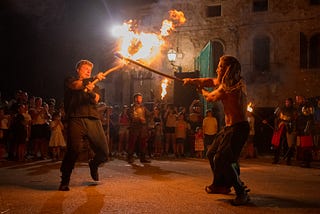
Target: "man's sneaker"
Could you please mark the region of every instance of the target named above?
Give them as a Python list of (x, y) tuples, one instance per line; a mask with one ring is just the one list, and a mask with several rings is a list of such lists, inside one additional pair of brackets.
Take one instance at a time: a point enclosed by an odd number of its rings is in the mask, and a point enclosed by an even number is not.
[(63, 184), (60, 185), (58, 190), (61, 191), (69, 191), (70, 190), (68, 186), (69, 185), (61, 185)]
[(69, 191), (70, 189), (69, 190), (70, 175), (67, 173), (62, 173), (60, 185), (58, 190), (61, 191)]
[(94, 181), (99, 181), (98, 168), (99, 167), (95, 164), (94, 164), (92, 160), (89, 161), (90, 172), (91, 176)]
[(243, 205), (247, 204), (250, 200), (250, 198), (247, 192), (248, 191), (243, 191), (245, 192), (241, 194), (236, 196), (236, 198), (231, 201), (232, 205), (237, 206)]

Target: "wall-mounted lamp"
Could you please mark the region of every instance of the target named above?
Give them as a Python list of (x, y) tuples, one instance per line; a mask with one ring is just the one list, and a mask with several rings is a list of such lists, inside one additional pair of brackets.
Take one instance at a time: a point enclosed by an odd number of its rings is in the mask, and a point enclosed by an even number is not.
[(169, 49), (168, 53), (167, 54), (168, 59), (171, 64), (174, 68), (178, 70), (178, 72), (182, 72), (182, 67), (174, 64), (174, 63), (176, 60), (177, 56), (177, 52), (173, 49)]
[(172, 63), (176, 61), (177, 53), (175, 50), (171, 49), (170, 48), (167, 54), (168, 60)]

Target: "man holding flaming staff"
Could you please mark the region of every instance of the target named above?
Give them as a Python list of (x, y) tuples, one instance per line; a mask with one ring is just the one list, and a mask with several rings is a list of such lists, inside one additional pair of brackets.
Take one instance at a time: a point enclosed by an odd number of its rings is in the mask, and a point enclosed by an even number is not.
[(94, 83), (105, 78), (105, 74), (100, 72), (95, 78), (91, 78), (91, 72), (94, 64), (87, 60), (80, 60), (76, 65), (77, 77), (67, 78), (65, 82), (65, 89), (64, 104), (67, 122), (67, 151), (63, 160), (60, 170), (62, 174), (61, 179), (61, 183), (59, 189), (61, 191), (69, 191), (69, 183), (71, 174), (80, 151), (83, 139), (89, 140), (91, 149), (95, 152), (94, 158), (89, 161), (90, 173), (93, 180), (97, 181), (99, 180), (98, 173), (98, 167), (101, 163), (106, 162), (108, 158), (109, 150), (100, 118), (100, 114), (97, 108), (97, 104), (100, 100), (99, 89)]
[[(241, 205), (246, 204), (249, 200), (248, 191), (240, 179), (240, 168), (238, 162), (241, 151), (248, 137), (249, 131), (249, 124), (246, 117), (246, 97), (245, 86), (240, 75), (241, 71), (241, 66), (238, 60), (232, 56), (225, 55), (220, 58), (217, 70), (217, 78), (200, 78), (192, 79), (188, 78), (184, 79), (184, 84), (192, 84), (197, 86), (206, 100), (210, 102), (221, 100), (224, 106), (225, 120), (226, 127), (217, 134), (211, 146), (208, 150), (207, 155), (210, 163), (214, 178), (213, 183), (205, 188), (206, 192), (212, 194), (226, 194), (230, 192), (231, 185), (235, 190), (236, 194), (236, 198), (232, 200), (232, 205)], [(206, 87), (215, 87), (215, 90), (210, 92), (203, 88)]]

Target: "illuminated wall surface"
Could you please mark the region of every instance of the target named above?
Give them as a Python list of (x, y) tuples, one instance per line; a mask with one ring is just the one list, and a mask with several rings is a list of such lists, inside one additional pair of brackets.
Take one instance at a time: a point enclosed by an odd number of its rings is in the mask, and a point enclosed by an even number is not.
[[(119, 23), (129, 19), (138, 19), (139, 30), (158, 33), (162, 20), (166, 17), (169, 10), (176, 9), (183, 12), (187, 22), (176, 28), (166, 40), (157, 61), (152, 63), (152, 67), (171, 75), (177, 71), (166, 58), (167, 51), (171, 48), (177, 50), (178, 56), (174, 64), (182, 67), (182, 72), (192, 72), (200, 69), (200, 76), (213, 76), (219, 57), (223, 54), (235, 55), (241, 63), (243, 76), (246, 81), (249, 99), (258, 107), (274, 107), (282, 103), (283, 99), (299, 94), (309, 97), (319, 96), (320, 60), (320, 28), (319, 23), (320, 5), (318, 0), (298, 0), (287, 1), (269, 0), (256, 0), (244, 1), (240, 0), (210, 1), (197, 0), (189, 1), (182, 0), (160, 1), (67, 1), (63, 0), (53, 1), (34, 0), (26, 1), (2, 1), (4, 7), (1, 20), (2, 46), (6, 50), (1, 53), (2, 64), (8, 72), (1, 80), (1, 91), (23, 88), (38, 96), (62, 96), (62, 81), (65, 76), (74, 73), (74, 65), (80, 58), (88, 58), (95, 63), (94, 72), (103, 71), (113, 66), (116, 60), (113, 54), (117, 47), (117, 41), (107, 35), (107, 30), (114, 22)], [(127, 66), (123, 71), (114, 73), (99, 85), (105, 90), (104, 97), (109, 104), (130, 104), (134, 92), (143, 92), (146, 101), (158, 100), (161, 92), (160, 85), (163, 78), (135, 66)], [(174, 103), (174, 81), (168, 84), (168, 93), (165, 98), (166, 102)], [(200, 57), (205, 52), (205, 57)]]
[(174, 8), (183, 11), (187, 20), (185, 24), (177, 28), (170, 38), (170, 46), (178, 49), (184, 55), (175, 64), (181, 65), (184, 71), (200, 70), (200, 76), (214, 76), (219, 57), (223, 54), (230, 54), (235, 56), (241, 61), (243, 77), (246, 81), (249, 99), (258, 107), (273, 107), (279, 105), (287, 97), (293, 97), (298, 94), (308, 97), (314, 97), (319, 96), (318, 88), (320, 75), (320, 34), (318, 21), (320, 10), (319, 1), (291, 1), (290, 5), (282, 1), (252, 1), (229, 0), (225, 1), (211, 1), (212, 3), (201, 1), (169, 1), (173, 4), (165, 6), (160, 3), (154, 3), (147, 8), (143, 7), (142, 24), (161, 19), (154, 11), (160, 8), (164, 10)]

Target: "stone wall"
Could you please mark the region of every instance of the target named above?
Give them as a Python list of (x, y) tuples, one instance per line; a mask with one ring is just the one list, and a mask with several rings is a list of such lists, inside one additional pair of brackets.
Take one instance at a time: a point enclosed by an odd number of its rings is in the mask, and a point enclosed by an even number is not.
[[(219, 41), (223, 45), (225, 54), (230, 54), (235, 56), (241, 61), (243, 74), (247, 84), (249, 100), (253, 101), (257, 106), (264, 107), (273, 107), (278, 105), (287, 97), (293, 97), (299, 93), (307, 97), (320, 96), (317, 88), (319, 85), (320, 69), (300, 69), (300, 32), (303, 32), (309, 38), (316, 33), (320, 33), (320, 25), (318, 21), (320, 12), (320, 5), (309, 5), (309, 1), (296, 0), (292, 1), (284, 0), (286, 1), (269, 0), (269, 4), (268, 11), (262, 12), (252, 12), (252, 0), (231, 0), (209, 1), (198, 0), (190, 1), (177, 0), (175, 1), (160, 1), (149, 6), (150, 15), (153, 20), (157, 20), (170, 9), (175, 9), (183, 11), (188, 21), (182, 26), (178, 27), (168, 40), (167, 48), (176, 47), (183, 54), (183, 58), (177, 60), (176, 64), (181, 65), (184, 71), (190, 71), (194, 70), (194, 59), (209, 40)], [(253, 39), (258, 36), (267, 36), (270, 40), (270, 70), (267, 72), (258, 72), (254, 70), (253, 61)], [(206, 9), (208, 5), (221, 5), (221, 9), (222, 16), (210, 18), (206, 17)], [(164, 63), (162, 69), (167, 71), (171, 65)], [(144, 16), (145, 19), (150, 16)], [(157, 13), (153, 12), (157, 9)]]
[[(110, 11), (114, 19), (121, 17), (125, 20), (132, 19), (140, 20), (141, 28), (147, 31), (159, 32), (162, 20), (167, 18), (169, 9), (175, 9), (183, 11), (187, 20), (185, 24), (179, 27), (166, 39), (166, 43), (157, 61), (149, 66), (172, 76), (175, 70), (170, 64), (165, 56), (170, 48), (178, 49), (180, 56), (174, 64), (181, 66), (183, 72), (195, 71), (194, 60), (209, 40), (216, 41), (222, 45), (224, 53), (234, 55), (240, 60), (244, 77), (247, 83), (249, 100), (254, 102), (258, 107), (273, 107), (282, 102), (284, 98), (299, 94), (309, 97), (319, 96), (318, 88), (320, 83), (320, 69), (300, 69), (300, 31), (304, 34), (309, 42), (312, 36), (320, 32), (320, 5), (310, 5), (308, 0), (268, 0), (268, 10), (264, 12), (252, 12), (253, 0), (158, 0), (141, 2), (128, 5), (119, 2), (116, 7), (111, 7), (111, 3), (107, 2), (109, 7), (115, 9)], [(116, 60), (112, 52), (115, 48), (115, 41), (105, 36), (104, 26), (111, 23), (103, 1), (87, 1), (67, 0), (50, 1), (33, 0), (27, 1), (7, 0), (4, 17), (10, 21), (1, 21), (5, 25), (2, 29), (2, 33), (12, 32), (1, 40), (5, 50), (3, 56), (5, 66), (9, 71), (4, 85), (7, 91), (14, 81), (18, 85), (31, 75), (27, 72), (20, 74), (20, 83), (12, 74), (28, 67), (34, 77), (30, 81), (34, 87), (24, 88), (28, 90), (34, 89), (33, 94), (42, 96), (49, 95), (62, 94), (62, 88), (52, 84), (46, 84), (45, 80), (50, 79), (58, 84), (64, 75), (73, 75), (75, 63), (82, 58), (88, 58), (95, 63), (94, 73), (110, 67)], [(146, 101), (152, 100), (152, 91), (155, 99), (159, 99), (161, 91), (160, 86), (163, 77), (153, 74), (149, 76), (144, 74), (137, 77), (136, 72), (148, 72), (140, 68), (127, 66), (126, 71), (116, 72), (99, 84), (105, 91), (105, 100), (111, 104), (129, 104), (132, 100), (132, 95), (137, 92), (143, 92)], [(253, 40), (260, 36), (267, 36), (270, 40), (270, 72), (257, 72), (254, 68)], [(221, 17), (206, 17), (207, 6), (221, 5)], [(168, 87), (168, 94), (165, 101), (173, 104), (173, 80)], [(12, 56), (17, 52), (19, 57)], [(10, 47), (13, 43), (17, 47)]]

